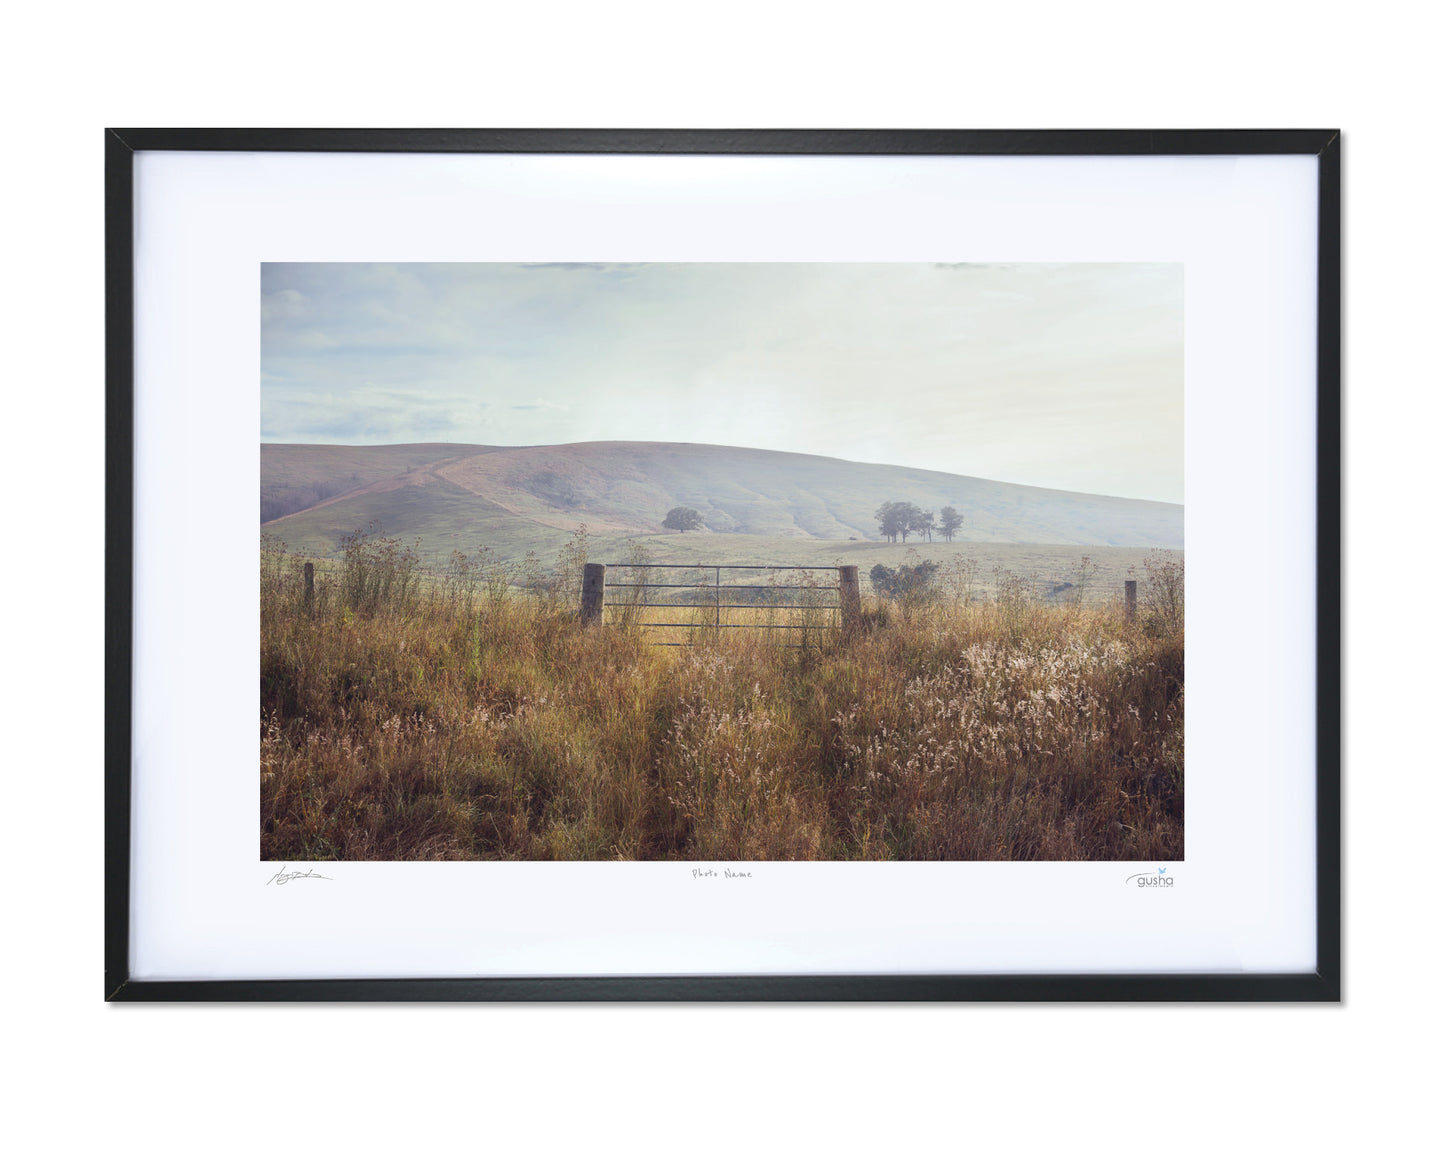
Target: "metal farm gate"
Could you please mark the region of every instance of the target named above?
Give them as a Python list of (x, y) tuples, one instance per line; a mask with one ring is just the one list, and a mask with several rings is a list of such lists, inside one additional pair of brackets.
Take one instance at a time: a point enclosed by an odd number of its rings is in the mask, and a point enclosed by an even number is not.
[[(861, 614), (857, 565), (635, 564), (631, 563), (587, 564), (584, 568), (581, 608), (583, 621), (602, 622), (608, 608), (629, 625), (646, 629), (697, 630), (719, 636), (724, 629), (795, 630), (801, 639), (788, 645), (795, 648), (818, 643), (813, 634), (848, 632)], [(724, 572), (806, 573), (836, 573), (836, 583), (819, 583), (810, 578), (798, 583), (779, 583), (774, 577), (764, 583), (724, 581)], [(738, 620), (739, 611), (794, 613), (783, 621)], [(657, 571), (687, 571), (695, 578), (678, 582), (660, 582), (652, 578)], [(689, 614), (686, 620), (648, 619), (658, 609)], [(696, 643), (695, 639), (652, 642), (659, 645), (680, 646)], [(626, 578), (608, 579), (609, 570)]]

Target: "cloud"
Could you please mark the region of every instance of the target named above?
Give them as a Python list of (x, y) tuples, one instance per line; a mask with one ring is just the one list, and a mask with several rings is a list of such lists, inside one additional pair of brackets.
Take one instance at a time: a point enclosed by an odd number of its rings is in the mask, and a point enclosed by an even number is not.
[(308, 298), (299, 290), (287, 288), (268, 293), (263, 293), (261, 300), (261, 321), (266, 323), (299, 319), (305, 315), (309, 304)]

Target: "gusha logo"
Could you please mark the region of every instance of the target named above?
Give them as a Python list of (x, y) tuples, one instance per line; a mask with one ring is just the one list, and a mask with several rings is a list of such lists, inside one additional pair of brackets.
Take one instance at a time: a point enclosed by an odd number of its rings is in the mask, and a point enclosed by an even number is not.
[(1159, 867), (1156, 874), (1146, 872), (1132, 875), (1126, 878), (1126, 884), (1134, 883), (1140, 888), (1171, 888), (1174, 882), (1173, 877), (1167, 876), (1165, 867)]

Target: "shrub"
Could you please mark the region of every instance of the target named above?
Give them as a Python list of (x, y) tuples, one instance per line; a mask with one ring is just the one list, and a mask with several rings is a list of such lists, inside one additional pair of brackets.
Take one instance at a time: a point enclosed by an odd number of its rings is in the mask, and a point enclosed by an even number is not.
[(1184, 633), (1184, 560), (1176, 554), (1156, 550), (1153, 554), (1145, 558), (1145, 585), (1143, 599), (1145, 630), (1156, 636), (1171, 636)]
[(340, 602), (358, 616), (373, 616), (383, 612), (404, 612), (417, 597), (421, 579), (419, 557), (415, 546), (404, 547), (398, 539), (379, 534), (374, 531), (363, 532), (358, 530), (343, 539), (339, 594)]
[(876, 564), (870, 572), (870, 580), (877, 595), (912, 602), (921, 602), (929, 598), (933, 591), (933, 580), (939, 569), (939, 565), (930, 559), (915, 563), (904, 563), (896, 569), (890, 569), (882, 564)]

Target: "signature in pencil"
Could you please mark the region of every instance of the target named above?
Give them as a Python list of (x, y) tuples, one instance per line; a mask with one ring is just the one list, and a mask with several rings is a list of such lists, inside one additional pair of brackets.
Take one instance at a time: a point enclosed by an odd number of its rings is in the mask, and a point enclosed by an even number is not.
[(331, 880), (332, 878), (311, 870), (303, 872), (297, 871), (287, 872), (284, 865), (281, 869), (273, 875), (267, 882), (268, 886), (273, 883), (283, 885), (292, 880), (299, 879), (316, 879)]

